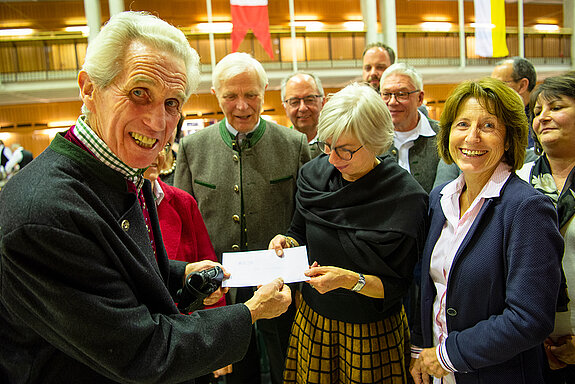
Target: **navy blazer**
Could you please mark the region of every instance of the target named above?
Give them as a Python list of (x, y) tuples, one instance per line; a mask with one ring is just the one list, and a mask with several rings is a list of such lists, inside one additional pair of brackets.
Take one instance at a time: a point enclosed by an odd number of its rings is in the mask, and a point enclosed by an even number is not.
[[(457, 252), (448, 279), (446, 305), (446, 319), (448, 331), (446, 342), (447, 353), (456, 371), (455, 376), (458, 383), (542, 383), (541, 365), (542, 357), (540, 345), (553, 329), (556, 302), (559, 289), (563, 239), (558, 229), (556, 211), (551, 200), (520, 179), (513, 173), (506, 182), (499, 197), (486, 199), (478, 215)], [(429, 273), (431, 255), (446, 220), (440, 204), (442, 185), (431, 192), (430, 199), (430, 230), (423, 253), (422, 278), (422, 330), (424, 347), (431, 347), (433, 343), (432, 315), (436, 291)]]

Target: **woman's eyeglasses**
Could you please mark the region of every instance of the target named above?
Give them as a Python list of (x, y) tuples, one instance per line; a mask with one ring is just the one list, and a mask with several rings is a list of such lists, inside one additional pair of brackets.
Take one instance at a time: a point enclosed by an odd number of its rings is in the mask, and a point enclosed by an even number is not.
[(354, 154), (364, 146), (362, 145), (357, 149), (353, 151), (345, 148), (340, 147), (336, 147), (332, 149), (330, 145), (325, 142), (317, 141), (316, 143), (320, 151), (325, 154), (330, 155), (331, 151), (333, 150), (339, 158), (343, 160), (348, 161), (352, 159)]

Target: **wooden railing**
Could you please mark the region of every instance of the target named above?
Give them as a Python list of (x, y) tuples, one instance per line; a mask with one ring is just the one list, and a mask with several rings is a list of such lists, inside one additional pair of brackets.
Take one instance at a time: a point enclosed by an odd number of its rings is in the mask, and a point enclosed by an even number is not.
[[(87, 45), (87, 38), (79, 36), (44, 36), (6, 41), (0, 41), (0, 81), (6, 83), (12, 82), (63, 79), (70, 79), (75, 77), (83, 62)], [(329, 31), (331, 32), (298, 32), (295, 43), (299, 68), (358, 68), (361, 64), (361, 57), (365, 43), (365, 34), (360, 32)], [(459, 66), (459, 38), (457, 33), (414, 32), (399, 30), (397, 55), (400, 59), (420, 65), (437, 66)], [(525, 57), (537, 64), (571, 64), (571, 30), (564, 29), (561, 33), (526, 33), (524, 42), (525, 50)], [(265, 52), (255, 37), (249, 33), (238, 50), (250, 53), (264, 65), (267, 70), (290, 70), (292, 63), (292, 41), (288, 31), (272, 33), (272, 40), (275, 56), (272, 60)], [(200, 54), (203, 72), (211, 72), (209, 35), (198, 33), (188, 35), (189, 44)], [(475, 56), (474, 51), (475, 38), (471, 32), (466, 32), (466, 60), (468, 66), (479, 65), (491, 65), (494, 60)], [(229, 34), (215, 34), (215, 54), (216, 62), (231, 51), (231, 40)], [(518, 41), (517, 34), (508, 32), (507, 39), (510, 56), (518, 55)]]

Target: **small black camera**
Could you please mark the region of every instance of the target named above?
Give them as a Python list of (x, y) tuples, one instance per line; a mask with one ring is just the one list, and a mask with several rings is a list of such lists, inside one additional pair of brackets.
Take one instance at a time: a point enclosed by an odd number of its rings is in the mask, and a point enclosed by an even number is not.
[(212, 268), (188, 274), (185, 279), (183, 287), (177, 292), (178, 304), (177, 306), (180, 312), (186, 314), (194, 311), (203, 308), (203, 300), (218, 289), (221, 285), (224, 275), (223, 271), (218, 265)]

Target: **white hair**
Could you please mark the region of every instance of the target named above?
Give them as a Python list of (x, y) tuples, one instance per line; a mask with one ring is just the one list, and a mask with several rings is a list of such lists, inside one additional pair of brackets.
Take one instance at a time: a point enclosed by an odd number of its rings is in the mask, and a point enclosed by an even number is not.
[(82, 68), (88, 75), (97, 87), (104, 88), (111, 84), (116, 77), (122, 72), (126, 51), (133, 42), (137, 41), (149, 46), (169, 53), (178, 58), (182, 59), (185, 63), (187, 80), (185, 93), (187, 99), (200, 83), (199, 58), (197, 53), (190, 45), (183, 32), (157, 17), (145, 12), (138, 12), (126, 11), (112, 16), (94, 40), (88, 45), (84, 64)]
[(248, 54), (246, 53), (236, 52), (227, 55), (218, 62), (212, 74), (212, 85), (217, 95), (218, 93), (222, 82), (245, 72), (252, 71), (257, 75), (261, 88), (264, 89), (268, 86), (268, 77), (261, 63)]
[(419, 90), (423, 90), (423, 82), (422, 77), (414, 67), (408, 64), (404, 63), (395, 63), (388, 67), (382, 74), (380, 81), (380, 87), (384, 81), (387, 77), (393, 74), (398, 74), (408, 76), (415, 88)]
[(330, 95), (319, 116), (318, 129), (318, 137), (321, 142), (331, 138), (334, 144), (342, 134), (349, 134), (357, 138), (360, 143), (377, 155), (386, 152), (390, 147), (393, 141), (394, 129), (391, 115), (385, 103), (378, 93), (366, 84), (352, 83), (333, 95)]

